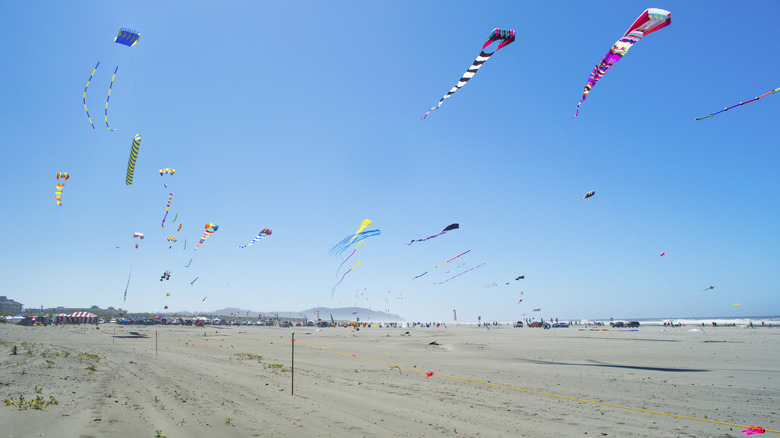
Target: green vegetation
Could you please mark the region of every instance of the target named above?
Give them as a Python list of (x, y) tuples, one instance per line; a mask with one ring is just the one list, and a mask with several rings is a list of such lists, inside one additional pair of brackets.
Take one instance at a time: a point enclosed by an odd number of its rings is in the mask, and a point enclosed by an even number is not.
[(156, 430), (156, 433), (155, 438), (166, 438), (168, 437), (164, 434), (163, 434), (162, 430)]
[[(45, 401), (39, 394), (33, 400), (26, 400), (23, 395), (20, 394), (18, 400), (13, 399), (11, 398), (4, 400), (5, 405), (16, 407), (20, 410), (35, 409), (42, 410), (52, 405), (58, 405), (58, 401), (53, 396), (49, 396), (49, 401)], [(34, 392), (40, 394), (43, 389), (41, 388), (35, 387)]]

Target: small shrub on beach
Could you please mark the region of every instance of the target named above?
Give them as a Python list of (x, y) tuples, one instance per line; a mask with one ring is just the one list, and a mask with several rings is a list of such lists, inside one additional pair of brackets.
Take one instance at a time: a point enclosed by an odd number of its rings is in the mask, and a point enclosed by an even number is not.
[(12, 355), (17, 355), (18, 353), (18, 346), (14, 345), (11, 349)]
[(155, 438), (166, 438), (168, 437), (164, 434), (163, 434), (162, 430), (156, 430), (156, 433)]

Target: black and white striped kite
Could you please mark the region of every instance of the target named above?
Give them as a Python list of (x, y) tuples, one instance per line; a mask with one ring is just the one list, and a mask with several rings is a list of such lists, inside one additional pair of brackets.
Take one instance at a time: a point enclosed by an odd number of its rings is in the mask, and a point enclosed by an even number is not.
[[(422, 118), (425, 119), (430, 112), (440, 107), (444, 101), (452, 95), (469, 81), (476, 73), (481, 66), (496, 52), (503, 47), (515, 41), (515, 31), (510, 29), (502, 29), (496, 28), (491, 33), (488, 39), (484, 44), (480, 54), (454, 87), (446, 94), (441, 98), (437, 105), (428, 110)], [(501, 41), (495, 51), (489, 53), (485, 52), (485, 48), (496, 41)]]

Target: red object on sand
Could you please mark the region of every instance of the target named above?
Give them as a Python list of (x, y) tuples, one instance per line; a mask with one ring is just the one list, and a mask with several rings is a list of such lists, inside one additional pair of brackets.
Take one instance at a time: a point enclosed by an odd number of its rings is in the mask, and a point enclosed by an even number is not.
[(763, 427), (757, 426), (751, 426), (741, 432), (743, 434), (748, 435), (761, 434), (765, 433), (765, 429)]

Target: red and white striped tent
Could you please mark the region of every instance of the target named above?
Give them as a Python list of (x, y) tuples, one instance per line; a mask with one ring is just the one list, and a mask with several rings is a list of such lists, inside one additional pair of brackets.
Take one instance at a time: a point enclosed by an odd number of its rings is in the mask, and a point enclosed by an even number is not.
[(56, 320), (57, 323), (82, 324), (96, 324), (98, 319), (97, 315), (87, 312), (75, 312), (68, 315), (62, 314), (57, 315)]

